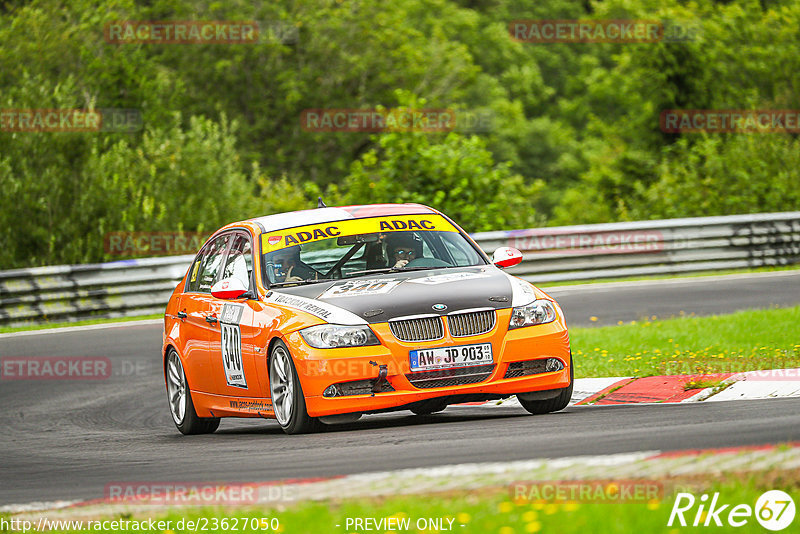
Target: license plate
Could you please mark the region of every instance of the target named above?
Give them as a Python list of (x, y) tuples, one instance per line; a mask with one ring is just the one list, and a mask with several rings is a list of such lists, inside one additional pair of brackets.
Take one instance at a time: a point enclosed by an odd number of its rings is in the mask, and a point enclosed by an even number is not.
[(410, 366), (412, 371), (481, 365), (493, 362), (492, 347), (490, 343), (414, 350), (410, 351)]

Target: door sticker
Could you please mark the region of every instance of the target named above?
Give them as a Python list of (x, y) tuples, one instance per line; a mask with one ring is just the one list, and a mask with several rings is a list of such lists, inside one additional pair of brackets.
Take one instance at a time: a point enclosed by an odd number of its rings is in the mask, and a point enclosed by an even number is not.
[(228, 401), (231, 409), (241, 410), (255, 412), (261, 412), (265, 411), (272, 412), (273, 410), (271, 399), (237, 399)]
[(224, 304), (222, 312), (220, 321), (223, 323), (234, 324), (240, 324), (243, 313), (244, 307), (240, 305), (228, 304)]
[(223, 323), (221, 325), (221, 353), (226, 377), (226, 381), (229, 386), (247, 388), (246, 382), (243, 369), (241, 343), (241, 333), (239, 325), (234, 325)]

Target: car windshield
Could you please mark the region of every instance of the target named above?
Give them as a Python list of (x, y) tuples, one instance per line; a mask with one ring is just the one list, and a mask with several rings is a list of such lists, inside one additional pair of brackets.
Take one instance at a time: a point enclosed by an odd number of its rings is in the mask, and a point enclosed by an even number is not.
[[(414, 219), (386, 220), (381, 225), (381, 219), (362, 221), (347, 221), (287, 230), (262, 237), (262, 270), (266, 287), (320, 282), (335, 279), (351, 278), (370, 274), (408, 270), (435, 269), (480, 265), (487, 263), (470, 242), (443, 218), (429, 216), (414, 225)], [(358, 232), (374, 228), (382, 230), (374, 232)]]

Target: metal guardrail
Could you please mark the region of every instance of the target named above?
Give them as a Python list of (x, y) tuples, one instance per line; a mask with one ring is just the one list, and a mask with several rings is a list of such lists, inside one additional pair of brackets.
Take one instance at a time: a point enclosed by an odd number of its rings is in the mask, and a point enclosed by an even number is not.
[(800, 262), (800, 212), (773, 213), (659, 220), (544, 228), (483, 233), (472, 235), (484, 250), (492, 250), (499, 246), (512, 246), (523, 251), (523, 262), (507, 272), (534, 282), (552, 282), (685, 273), (701, 271), (787, 265)]
[(177, 283), (183, 277), (194, 256), (184, 255), (167, 257), (126, 260), (107, 263), (66, 266), (56, 266), (0, 271), (0, 325), (13, 326), (59, 321), (70, 321), (91, 318), (109, 318), (161, 313)]
[[(507, 271), (535, 283), (614, 278), (632, 276), (674, 274), (712, 270), (800, 264), (800, 212), (775, 213), (614, 223), (477, 233), (471, 236), (488, 253), (501, 246), (512, 246), (523, 251), (524, 261)], [(13, 326), (90, 318), (124, 317), (162, 312), (175, 285), (184, 275), (193, 257), (186, 255), (119, 261), (101, 264), (46, 267), (0, 271), (0, 325)]]

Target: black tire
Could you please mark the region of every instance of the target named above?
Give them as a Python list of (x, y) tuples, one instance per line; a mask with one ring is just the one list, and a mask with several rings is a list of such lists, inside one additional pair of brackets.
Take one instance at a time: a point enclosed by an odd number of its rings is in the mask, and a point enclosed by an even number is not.
[(521, 405), (530, 413), (534, 415), (539, 415), (558, 411), (567, 407), (572, 396), (574, 383), (574, 370), (572, 356), (570, 353), (570, 382), (569, 386), (560, 390), (560, 393), (552, 398), (541, 400), (525, 400), (518, 395), (517, 397)]
[(169, 351), (165, 363), (165, 374), (167, 385), (167, 394), (170, 411), (173, 421), (180, 432), (185, 435), (203, 434), (212, 433), (219, 427), (220, 418), (202, 418), (198, 416), (194, 407), (190, 388), (179, 356), (174, 348)]
[[(277, 340), (270, 353), (269, 362), (269, 375), (271, 399), (276, 419), (285, 433), (289, 435), (316, 432), (324, 426), (318, 419), (308, 415), (303, 392), (293, 360), (287, 346), (281, 340)], [(286, 402), (287, 398), (290, 402), (287, 406)]]
[(419, 403), (410, 409), (415, 415), (427, 415), (443, 411), (448, 406), (447, 402), (440, 399), (429, 399)]

